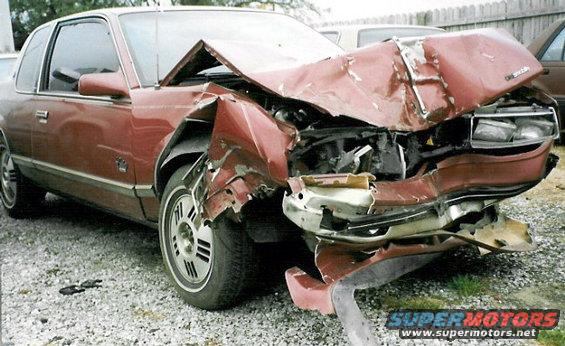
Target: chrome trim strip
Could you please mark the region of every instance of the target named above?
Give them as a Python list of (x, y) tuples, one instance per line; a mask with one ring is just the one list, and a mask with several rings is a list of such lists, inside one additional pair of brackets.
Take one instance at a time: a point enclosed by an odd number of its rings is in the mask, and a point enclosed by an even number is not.
[(114, 192), (136, 198), (134, 190), (134, 185), (127, 184), (92, 175), (69, 169), (48, 163), (35, 160), (32, 161), (36, 169), (68, 179), (102, 188)]
[(29, 158), (22, 156), (14, 154), (11, 154), (11, 156), (14, 162), (19, 165), (29, 167), (33, 167), (33, 160)]
[(120, 105), (120, 104), (127, 105), (131, 105), (131, 99), (125, 98), (126, 99), (119, 98), (121, 99), (113, 99), (109, 97), (87, 96), (82, 95), (78, 94), (49, 92), (44, 91), (38, 92), (32, 95), (38, 96), (51, 97), (57, 97), (65, 99), (72, 99), (103, 102), (106, 103)]
[(135, 185), (134, 188), (137, 197), (140, 198), (154, 198), (156, 197), (156, 193), (153, 189), (153, 185)]
[(19, 165), (35, 168), (44, 172), (62, 177), (71, 180), (87, 184), (117, 193), (131, 197), (140, 198), (144, 197), (149, 198), (156, 196), (152, 185), (133, 185), (120, 182), (85, 173), (29, 158), (21, 155), (12, 155), (12, 159)]
[(549, 111), (531, 112), (510, 112), (506, 113), (502, 112), (498, 113), (475, 113), (472, 117), (479, 118), (497, 118), (520, 117), (530, 117), (541, 116), (554, 115), (554, 113), (553, 108), (549, 108), (550, 110)]
[[(126, 48), (126, 54), (127, 52), (129, 62), (132, 67), (135, 76), (137, 81), (138, 87), (138, 88), (142, 88), (142, 84), (141, 84), (138, 72), (134, 62), (133, 59), (132, 55), (130, 51), (128, 42), (125, 37), (125, 35), (123, 31), (122, 24), (119, 18), (121, 16), (116, 16), (116, 22), (119, 30), (118, 30), (121, 37), (122, 42)], [(124, 73), (125, 75), (125, 70)]]

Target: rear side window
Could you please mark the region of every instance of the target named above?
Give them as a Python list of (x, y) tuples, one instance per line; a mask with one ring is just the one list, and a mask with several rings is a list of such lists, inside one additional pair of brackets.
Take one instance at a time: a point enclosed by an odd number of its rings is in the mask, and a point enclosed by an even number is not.
[(49, 64), (47, 90), (61, 92), (78, 92), (78, 80), (82, 74), (116, 72), (119, 70), (119, 62), (112, 39), (110, 31), (106, 23), (100, 20), (87, 20), (63, 25), (59, 28)]
[(560, 33), (556, 36), (543, 55), (541, 59), (543, 61), (561, 61), (565, 60), (564, 54), (565, 44), (565, 29), (562, 29)]
[(16, 82), (16, 89), (20, 91), (31, 92), (35, 92), (37, 84), (40, 67), (42, 63), (43, 52), (48, 38), (49, 32), (48, 28), (46, 27), (36, 31), (29, 40), (29, 42), (23, 54)]

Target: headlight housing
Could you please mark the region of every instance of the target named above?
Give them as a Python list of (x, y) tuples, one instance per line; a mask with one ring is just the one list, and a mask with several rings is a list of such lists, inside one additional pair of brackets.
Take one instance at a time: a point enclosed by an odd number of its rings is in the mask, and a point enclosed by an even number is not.
[(559, 136), (559, 130), (556, 111), (551, 107), (542, 107), (535, 105), (526, 107), (515, 107), (499, 108), (490, 113), (485, 113), (477, 112), (471, 116), (471, 146), (474, 148), (513, 147), (540, 143), (552, 138), (557, 139)]

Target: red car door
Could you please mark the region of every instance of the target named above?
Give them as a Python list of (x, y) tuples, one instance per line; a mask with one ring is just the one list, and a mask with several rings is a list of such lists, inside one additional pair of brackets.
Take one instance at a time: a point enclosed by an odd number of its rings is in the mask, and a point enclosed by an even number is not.
[(144, 219), (142, 208), (133, 190), (136, 182), (131, 149), (131, 103), (129, 99), (115, 99), (108, 97), (85, 97), (78, 94), (78, 78), (84, 74), (122, 71), (110, 29), (107, 22), (101, 18), (84, 18), (58, 23), (49, 46), (40, 89), (36, 99), (35, 121), (32, 138), (32, 154), (37, 171), (41, 171), (43, 184), (62, 193), (75, 197), (120, 214), (137, 219)]

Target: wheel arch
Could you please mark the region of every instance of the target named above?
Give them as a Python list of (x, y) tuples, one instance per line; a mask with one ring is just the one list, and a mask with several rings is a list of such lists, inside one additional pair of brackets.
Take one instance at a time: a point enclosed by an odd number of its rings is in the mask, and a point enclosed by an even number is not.
[(196, 161), (202, 154), (207, 152), (211, 138), (212, 126), (211, 122), (195, 119), (186, 118), (176, 129), (168, 142), (164, 147), (159, 155), (155, 166), (154, 179), (154, 185), (156, 196), (160, 200), (165, 187), (168, 181), (172, 175), (177, 169), (185, 164)]

